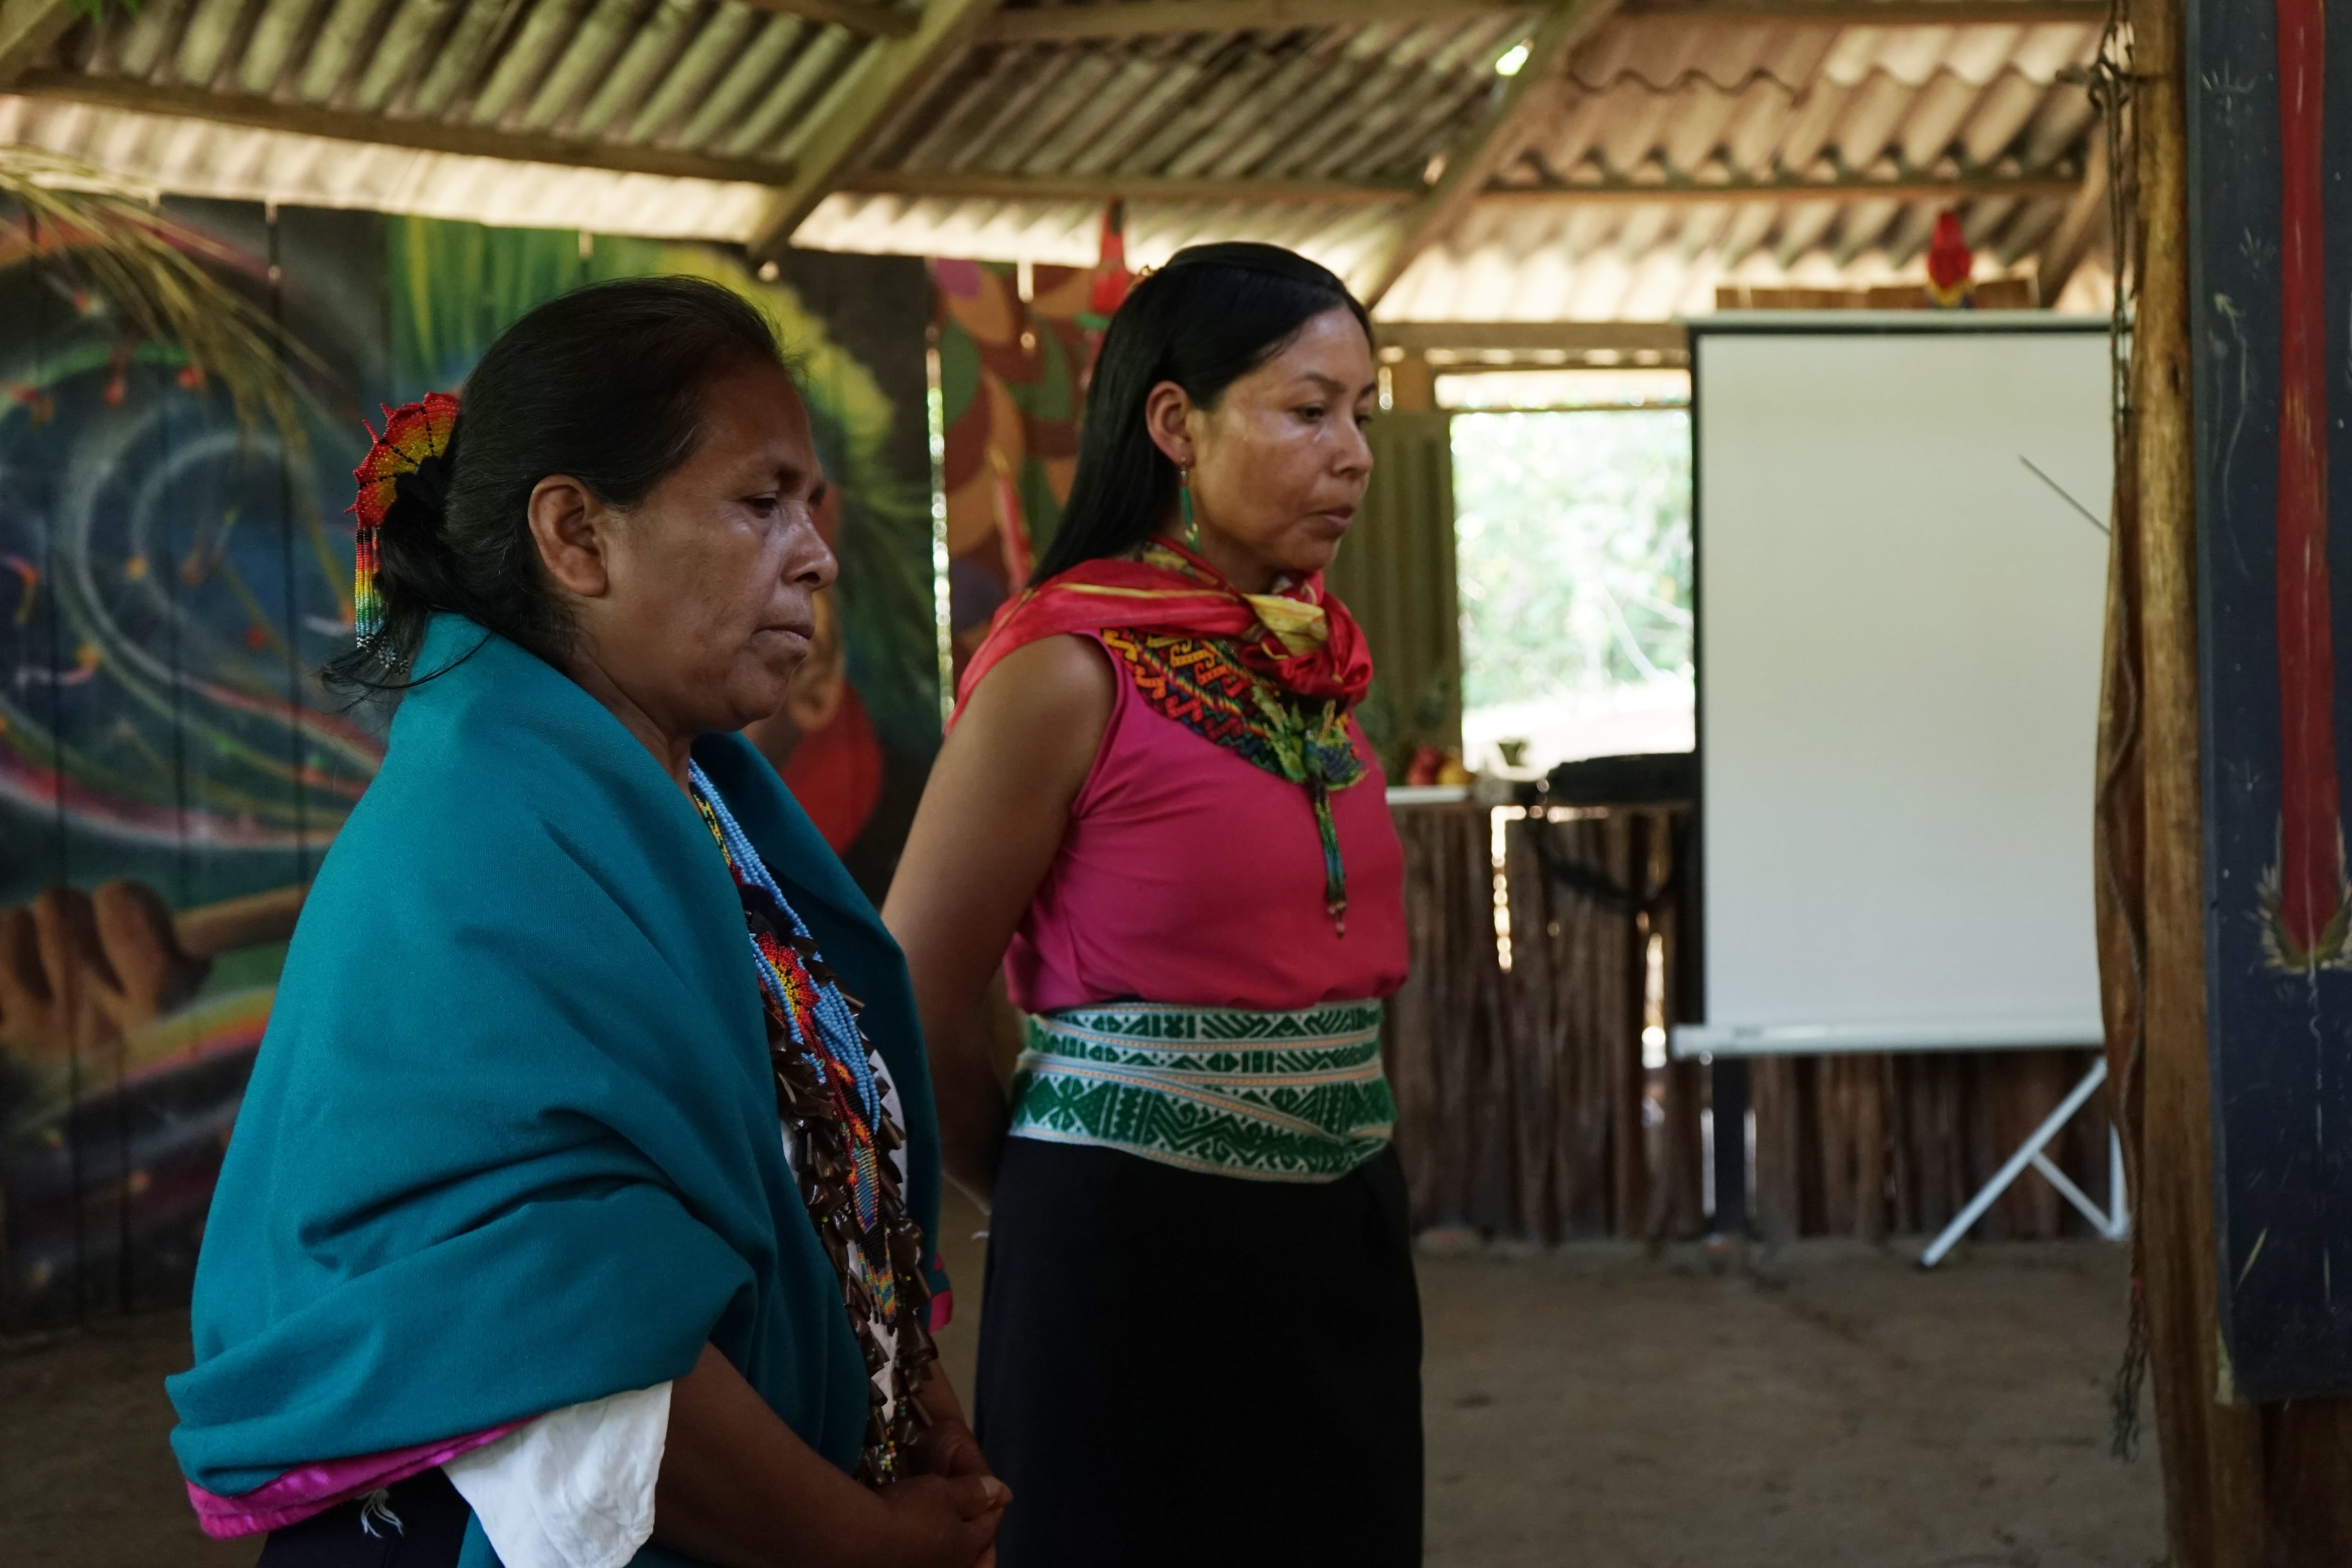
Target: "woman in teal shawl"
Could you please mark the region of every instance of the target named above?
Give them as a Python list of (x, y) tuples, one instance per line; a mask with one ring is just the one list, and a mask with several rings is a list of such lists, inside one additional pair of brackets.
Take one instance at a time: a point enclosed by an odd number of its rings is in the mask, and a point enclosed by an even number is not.
[(194, 1369), (171, 1380), (176, 1453), (208, 1533), (270, 1532), (263, 1568), (372, 1564), (595, 1568), (629, 1562), (970, 1568), (987, 1560), (1005, 1491), (987, 1472), (927, 1335), (940, 1165), (922, 1047), (901, 957), (868, 904), (739, 728), (781, 707), (835, 564), (812, 522), (824, 489), (804, 412), (759, 313), (716, 286), (671, 278), (601, 284), (541, 306), (498, 340), (456, 401), (435, 397), (395, 413), (360, 473), (359, 647), (333, 674), (401, 694), (384, 766), (326, 858), (303, 914), (213, 1207), (195, 1285)]

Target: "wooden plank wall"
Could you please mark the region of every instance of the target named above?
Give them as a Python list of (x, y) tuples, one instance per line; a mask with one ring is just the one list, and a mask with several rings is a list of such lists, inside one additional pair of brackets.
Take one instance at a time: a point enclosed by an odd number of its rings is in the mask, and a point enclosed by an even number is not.
[[(1754, 1205), (1759, 1233), (1769, 1240), (1837, 1234), (1870, 1240), (1938, 1233), (2088, 1070), (2095, 1057), (2090, 1050), (1938, 1054), (1759, 1059), (1750, 1068), (1756, 1132)], [(2045, 1182), (2029, 1173), (1999, 1199), (1970, 1234), (1975, 1240), (2091, 1235), (2089, 1225)], [(2109, 1201), (2104, 1091), (2067, 1128), (2050, 1153), (2095, 1204)]]
[[(1412, 977), (1391, 1005), (1387, 1047), (1399, 1108), (1398, 1137), (1418, 1226), (1548, 1243), (1586, 1237), (1686, 1238), (1704, 1232), (1706, 1069), (1692, 1062), (1644, 1068), (1650, 939), (1662, 948), (1656, 1016), (1665, 1027), (1696, 1011), (1696, 908), (1675, 870), (1686, 815), (1680, 807), (1567, 812), (1507, 824), (1505, 834), (1510, 968), (1499, 963), (1489, 812), (1471, 805), (1412, 805), (1394, 813), (1405, 848)], [(1754, 1064), (1756, 1231), (1768, 1239), (1838, 1235), (1871, 1240), (1937, 1231), (2088, 1069), (2089, 1053), (2054, 1051), (1769, 1059)], [(2028, 1174), (1988, 1215), (1975, 1234), (1982, 1239), (2087, 1235), (2090, 1227), (2040, 1178)], [(2108, 1193), (2104, 1098), (2070, 1126), (2053, 1155), (2096, 1203)]]
[(1504, 1063), (1499, 1023), (1501, 972), (1497, 968), (1486, 812), (1466, 805), (1402, 805), (1394, 813), (1405, 856), (1407, 926), (1412, 960), (1411, 977), (1390, 1004), (1384, 1050), (1398, 1109), (1396, 1142), (1406, 1168), (1416, 1227), (1468, 1226), (1503, 1236), (1521, 1233), (1507, 1176), (1483, 1157), (1485, 1124), (1509, 1109), (1504, 1085), (1493, 1075)]

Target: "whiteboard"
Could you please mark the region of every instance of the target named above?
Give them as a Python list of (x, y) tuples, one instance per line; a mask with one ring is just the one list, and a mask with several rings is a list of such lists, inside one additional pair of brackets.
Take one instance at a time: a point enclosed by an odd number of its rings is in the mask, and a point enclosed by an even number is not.
[[(2111, 468), (2108, 352), (2104, 331), (1931, 329), (1916, 316), (1753, 332), (1703, 331), (1694, 334), (1705, 1023), (1676, 1030), (1678, 1055), (2095, 1045), (2101, 1037), (2094, 925), (2092, 820)], [(2020, 461), (2026, 458), (2097, 516), (2090, 521)]]

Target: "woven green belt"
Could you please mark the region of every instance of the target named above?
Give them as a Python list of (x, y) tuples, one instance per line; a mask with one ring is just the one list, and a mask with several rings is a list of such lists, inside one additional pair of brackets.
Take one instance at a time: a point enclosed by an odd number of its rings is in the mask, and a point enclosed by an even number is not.
[(1030, 1016), (1013, 1086), (1013, 1136), (1108, 1147), (1196, 1171), (1273, 1181), (1327, 1182), (1345, 1175), (1386, 1148), (1396, 1113), (1379, 1053), (1383, 1004), (1370, 1000), (1280, 1013), (1196, 1008), (1150, 1003), (1109, 1004)]

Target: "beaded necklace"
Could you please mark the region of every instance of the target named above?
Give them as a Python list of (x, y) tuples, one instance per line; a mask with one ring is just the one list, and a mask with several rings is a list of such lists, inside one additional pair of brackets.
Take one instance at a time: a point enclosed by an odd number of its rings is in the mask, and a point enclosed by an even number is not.
[[(890, 1155), (905, 1140), (889, 1115), (869, 1044), (857, 1021), (859, 1005), (842, 989), (810, 932), (698, 764), (689, 764), (690, 794), (698, 812), (717, 843), (743, 899), (748, 935), (767, 1018), (780, 1115), (799, 1140), (803, 1201), (842, 1284), (844, 1301), (870, 1372), (887, 1375), (890, 1394), (872, 1386), (873, 1407), (859, 1467), (859, 1478), (877, 1487), (898, 1478), (900, 1455), (928, 1419), (913, 1392), (937, 1354), (923, 1321), (929, 1300), (919, 1227), (908, 1216)], [(894, 1336), (887, 1352), (877, 1328)]]

